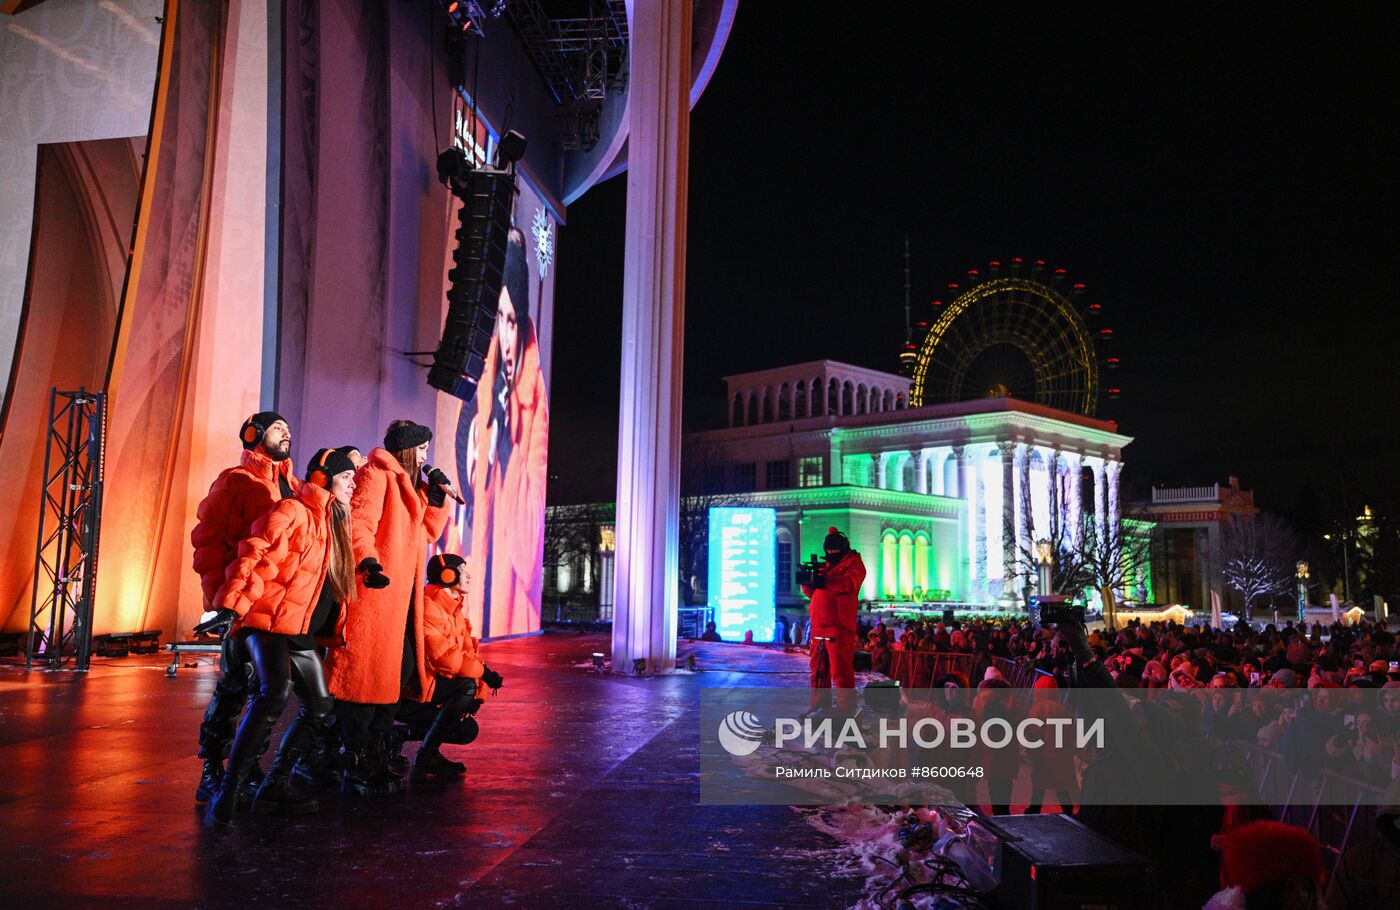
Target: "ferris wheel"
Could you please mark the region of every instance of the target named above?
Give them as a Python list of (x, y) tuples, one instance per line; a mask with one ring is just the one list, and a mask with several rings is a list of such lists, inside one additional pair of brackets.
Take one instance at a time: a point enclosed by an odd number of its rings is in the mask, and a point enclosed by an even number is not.
[(1101, 312), (1099, 304), (1082, 304), (1084, 285), (1067, 283), (1064, 269), (1049, 270), (1041, 260), (1027, 266), (1019, 259), (1012, 259), (1009, 268), (994, 260), (985, 275), (976, 270), (968, 271), (968, 286), (948, 285), (951, 302), (934, 301), (936, 316), (919, 341), (910, 340), (901, 359), (912, 382), (910, 405), (914, 407), (989, 397), (1012, 397), (1087, 416), (1095, 415), (1102, 390), (1110, 398), (1118, 398), (1118, 388), (1100, 389), (1100, 368), (1113, 369), (1119, 364), (1116, 357), (1101, 358), (1097, 347), (1112, 340), (1111, 328), (1091, 329), (1089, 323)]

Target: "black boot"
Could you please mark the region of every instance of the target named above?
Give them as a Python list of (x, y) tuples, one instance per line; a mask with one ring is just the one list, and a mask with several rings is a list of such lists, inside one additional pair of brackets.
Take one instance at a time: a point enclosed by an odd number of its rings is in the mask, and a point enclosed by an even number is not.
[(240, 795), (248, 782), (251, 773), (268, 744), (272, 729), (286, 702), (269, 705), (261, 699), (254, 699), (238, 728), (230, 754), (228, 765), (219, 789), (206, 806), (204, 820), (205, 826), (226, 829), (233, 827), (233, 817)]
[(319, 788), (338, 789), (341, 784), (341, 771), (339, 757), (339, 739), (323, 724), (316, 729), (309, 749), (298, 758), (292, 774), (305, 783)]
[(420, 781), (430, 775), (447, 776), (459, 776), (465, 773), (465, 765), (451, 760), (441, 755), (440, 748), (446, 730), (458, 723), (465, 711), (468, 699), (465, 695), (457, 695), (450, 698), (443, 704), (423, 740), (412, 766), (412, 778)]
[(342, 792), (362, 796), (389, 797), (404, 793), (403, 778), (393, 774), (384, 766), (376, 761), (372, 750), (365, 749), (357, 751), (346, 751), (342, 756)]
[(319, 802), (313, 798), (296, 793), (290, 786), (291, 771), (299, 756), (309, 751), (316, 739), (312, 729), (317, 724), (316, 720), (299, 715), (288, 728), (272, 765), (252, 802), (253, 811), (260, 813), (281, 814), (313, 814), (319, 810)]
[(207, 803), (218, 792), (224, 776), (224, 760), (205, 757), (203, 761), (203, 767), (200, 780), (196, 790), (195, 801), (199, 804)]
[(401, 776), (410, 769), (410, 761), (402, 752), (403, 740), (396, 731), (391, 730), (387, 732), (377, 732), (372, 734), (371, 748), (377, 752), (381, 761), (388, 770), (396, 775)]

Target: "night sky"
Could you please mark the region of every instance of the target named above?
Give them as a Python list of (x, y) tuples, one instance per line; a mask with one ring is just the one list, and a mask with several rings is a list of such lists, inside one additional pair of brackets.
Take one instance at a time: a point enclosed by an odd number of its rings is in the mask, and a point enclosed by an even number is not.
[[(930, 318), (929, 302), (989, 260), (1042, 259), (1067, 271), (1103, 309), (1124, 367), (1104, 378), (1124, 392), (1099, 410), (1137, 440), (1125, 451), (1125, 483), (1211, 483), (1235, 473), (1263, 506), (1283, 511), (1306, 533), (1369, 502), (1393, 516), (1400, 505), (1395, 453), (1400, 439), (1400, 370), (1396, 363), (1398, 133), (1396, 95), (1400, 82), (1395, 13), (1269, 8), (1267, 19), (1215, 7), (1197, 17), (1129, 21), (943, 4), (852, 19), (850, 4), (798, 17), (799, 5), (743, 2), (714, 79), (693, 113), (686, 327), (686, 430), (723, 425), (723, 375), (826, 357), (893, 371), (903, 334), (903, 237), (911, 240), (915, 318)], [(571, 206), (559, 243), (549, 490), (551, 502), (611, 501), (615, 478), (625, 182), (614, 178)]]

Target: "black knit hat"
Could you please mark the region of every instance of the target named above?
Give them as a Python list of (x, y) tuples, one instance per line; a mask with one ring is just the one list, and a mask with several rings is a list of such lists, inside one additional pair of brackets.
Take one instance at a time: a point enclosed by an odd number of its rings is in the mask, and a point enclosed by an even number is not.
[(455, 554), (441, 554), (433, 557), (429, 560), (427, 573), (429, 582), (435, 585), (446, 587), (455, 584), (460, 577), (462, 568), (466, 562), (464, 558)]
[(354, 465), (347, 456), (337, 449), (320, 449), (313, 456), (307, 466), (305, 477), (308, 483), (322, 486), (329, 489), (331, 480), (335, 475), (348, 471), (355, 471)]
[(415, 423), (403, 423), (405, 424), (389, 427), (384, 438), (384, 448), (391, 453), (395, 453), (414, 448), (432, 440), (433, 433), (429, 428)]
[(251, 450), (257, 447), (261, 442), (267, 430), (276, 422), (286, 422), (282, 416), (273, 411), (264, 411), (254, 414), (245, 420), (240, 429), (239, 437), (244, 449)]
[(360, 448), (354, 445), (344, 445), (346, 446), (337, 447), (335, 451), (349, 458), (351, 453), (353, 452), (362, 454)]
[(844, 552), (850, 550), (850, 542), (846, 535), (840, 532), (835, 526), (829, 527), (828, 534), (824, 541), (824, 550)]

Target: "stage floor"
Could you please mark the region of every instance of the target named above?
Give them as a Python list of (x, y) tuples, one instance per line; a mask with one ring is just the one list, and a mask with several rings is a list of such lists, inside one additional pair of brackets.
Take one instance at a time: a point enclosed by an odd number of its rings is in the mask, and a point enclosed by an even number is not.
[(609, 651), (605, 636), (553, 633), (485, 645), (485, 660), (506, 677), (506, 686), (480, 711), (481, 737), (471, 746), (443, 749), (469, 766), (465, 780), (424, 786), (393, 800), (366, 800), (325, 794), (320, 814), (294, 819), (241, 814), (232, 834), (206, 832), (192, 799), (198, 777), (197, 728), (218, 672), (209, 663), (166, 677), (167, 655), (95, 661), (90, 674), (25, 672), (8, 663), (0, 669), (0, 906), (172, 906), (480, 907), (848, 907), (860, 898), (861, 880), (835, 876), (830, 858), (836, 843), (788, 807), (707, 807), (698, 805), (698, 700), (701, 687), (748, 685), (806, 686), (806, 657), (738, 645), (684, 644), (703, 672), (633, 680), (584, 669), (593, 651)]

